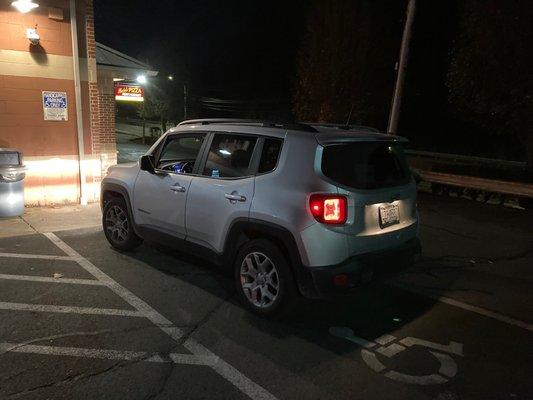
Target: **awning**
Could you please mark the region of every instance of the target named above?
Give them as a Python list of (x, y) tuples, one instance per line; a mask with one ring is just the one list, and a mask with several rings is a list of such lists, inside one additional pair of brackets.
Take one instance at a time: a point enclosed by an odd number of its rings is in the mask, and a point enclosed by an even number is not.
[(96, 58), (98, 74), (119, 79), (134, 80), (138, 75), (155, 76), (159, 73), (155, 70), (151, 66), (140, 61), (123, 53), (97, 42), (96, 43)]

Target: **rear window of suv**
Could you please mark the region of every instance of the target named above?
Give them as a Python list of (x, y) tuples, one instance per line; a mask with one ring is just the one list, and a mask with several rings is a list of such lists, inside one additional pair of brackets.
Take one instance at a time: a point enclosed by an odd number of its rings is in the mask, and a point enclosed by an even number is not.
[(328, 145), (324, 148), (322, 159), (322, 171), (325, 176), (342, 185), (357, 189), (376, 189), (404, 185), (410, 182), (411, 174), (402, 147), (398, 143), (382, 142), (358, 142), (356, 143)]

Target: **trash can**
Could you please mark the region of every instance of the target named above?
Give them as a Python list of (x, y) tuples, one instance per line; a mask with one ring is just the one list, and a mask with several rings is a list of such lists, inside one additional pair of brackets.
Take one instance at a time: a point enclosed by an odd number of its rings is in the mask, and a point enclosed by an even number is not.
[(5, 218), (19, 216), (24, 213), (24, 181), (26, 168), (22, 163), (22, 152), (12, 149), (8, 149), (0, 148), (0, 218)]

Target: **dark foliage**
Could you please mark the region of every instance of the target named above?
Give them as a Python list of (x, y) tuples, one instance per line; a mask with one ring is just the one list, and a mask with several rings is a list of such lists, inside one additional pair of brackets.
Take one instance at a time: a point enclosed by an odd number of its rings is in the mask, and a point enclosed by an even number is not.
[[(489, 135), (511, 135), (517, 137), (525, 148), (533, 146), (533, 3), (528, 0), (464, 0), (460, 7), (460, 24), (456, 42), (454, 46), (448, 75), (449, 99), (461, 119), (483, 129)], [(533, 166), (533, 148), (529, 148), (528, 162)]]
[(308, 17), (307, 30), (299, 55), (298, 68), (298, 79), (295, 90), (294, 110), (298, 119), (309, 121), (346, 122), (351, 109), (353, 122), (378, 126), (384, 130), (386, 126), (388, 107), (394, 82), (394, 67), (397, 57), (401, 36), (405, 2), (401, 1), (393, 2), (389, 1), (315, 0)]

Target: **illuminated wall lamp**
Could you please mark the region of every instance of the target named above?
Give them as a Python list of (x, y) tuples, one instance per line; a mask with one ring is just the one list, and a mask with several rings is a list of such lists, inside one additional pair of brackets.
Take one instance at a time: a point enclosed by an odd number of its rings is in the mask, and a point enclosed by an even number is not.
[(39, 45), (40, 39), (40, 37), (38, 33), (37, 32), (37, 28), (28, 28), (26, 31), (26, 35), (28, 39), (32, 45)]
[(18, 0), (12, 2), (11, 5), (15, 7), (19, 12), (23, 13), (27, 13), (36, 8), (40, 6), (31, 0)]

